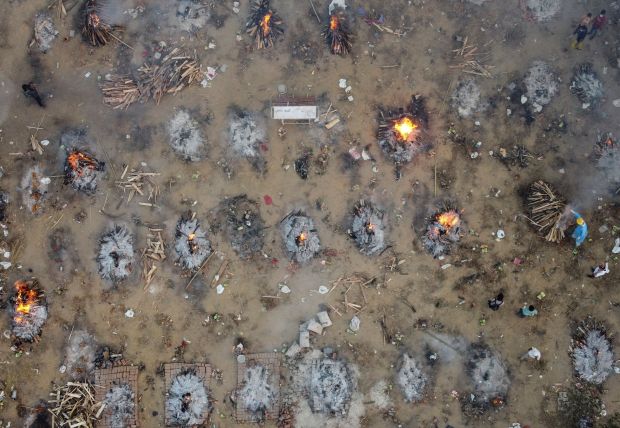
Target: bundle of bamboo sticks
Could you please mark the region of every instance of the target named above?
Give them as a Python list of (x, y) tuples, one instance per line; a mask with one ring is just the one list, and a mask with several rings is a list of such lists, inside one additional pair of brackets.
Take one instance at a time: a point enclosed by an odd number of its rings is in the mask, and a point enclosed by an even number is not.
[(139, 202), (138, 204), (142, 206), (156, 207), (157, 199), (160, 193), (160, 189), (158, 185), (152, 181), (151, 177), (159, 176), (161, 173), (138, 171), (132, 168), (129, 172), (129, 167), (126, 166), (119, 180), (116, 181), (116, 185), (124, 191), (129, 191), (127, 202), (128, 204), (136, 194), (147, 197), (147, 202)]
[(142, 254), (143, 266), (142, 276), (145, 283), (144, 289), (148, 288), (155, 276), (155, 274), (158, 268), (156, 265), (166, 259), (165, 248), (165, 242), (162, 236), (163, 228), (153, 227), (149, 227), (147, 237), (147, 245)]
[(153, 99), (159, 103), (163, 95), (178, 92), (195, 82), (199, 82), (204, 74), (200, 65), (196, 59), (184, 53), (179, 48), (175, 48), (164, 57), (160, 64), (145, 64), (138, 69), (138, 79), (125, 75), (113, 75), (106, 78), (102, 86), (102, 90), (104, 97), (104, 103), (109, 105), (116, 109), (126, 109), (132, 104), (138, 101), (144, 102)]
[(65, 386), (55, 385), (53, 391), (49, 394), (52, 398), (48, 402), (50, 406), (48, 410), (52, 415), (52, 428), (61, 427), (76, 428), (81, 427), (94, 428), (96, 421), (101, 415), (105, 407), (104, 403), (95, 400), (93, 387), (87, 383), (68, 382)]
[(527, 206), (530, 216), (530, 220), (537, 229), (540, 234), (544, 236), (547, 241), (559, 243), (564, 237), (564, 233), (566, 226), (562, 220), (567, 207), (566, 202), (551, 185), (541, 180), (535, 182), (531, 185), (527, 195)]
[(488, 57), (488, 54), (479, 54), (477, 46), (468, 44), (468, 37), (465, 37), (461, 48), (453, 50), (455, 54), (455, 58), (460, 58), (459, 63), (455, 65), (450, 66), (450, 68), (456, 68), (460, 69), (465, 73), (477, 75), (485, 77), (491, 77), (491, 70), (494, 66), (484, 64), (484, 60)]

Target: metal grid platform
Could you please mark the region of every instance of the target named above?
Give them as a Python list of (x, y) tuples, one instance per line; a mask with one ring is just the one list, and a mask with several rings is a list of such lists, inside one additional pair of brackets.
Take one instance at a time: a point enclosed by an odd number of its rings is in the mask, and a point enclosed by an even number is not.
[[(280, 353), (258, 353), (256, 354), (245, 354), (246, 359), (244, 363), (237, 363), (237, 390), (240, 390), (243, 386), (244, 375), (247, 367), (251, 367), (255, 365), (261, 365), (269, 371), (270, 375), (270, 384), (276, 393), (277, 398), (271, 407), (266, 411), (265, 420), (275, 420), (278, 418), (280, 409), (280, 390), (279, 392), (281, 355)], [(235, 412), (235, 417), (238, 423), (244, 423), (257, 422), (256, 416), (237, 405)]]
[[(94, 373), (95, 381), (95, 397), (98, 402), (104, 401), (107, 393), (113, 386), (125, 384), (129, 385), (134, 394), (134, 416), (127, 421), (126, 428), (135, 428), (139, 426), (137, 413), (138, 411), (138, 368), (135, 366), (119, 366), (115, 367), (102, 369), (96, 369)], [(105, 428), (113, 428), (110, 419), (112, 414), (105, 408), (97, 425), (98, 427)]]

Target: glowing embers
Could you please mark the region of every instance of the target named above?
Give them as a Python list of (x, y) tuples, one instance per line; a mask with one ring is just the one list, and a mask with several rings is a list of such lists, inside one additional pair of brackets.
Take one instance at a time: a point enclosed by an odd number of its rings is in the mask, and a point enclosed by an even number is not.
[(350, 236), (354, 239), (361, 252), (366, 255), (375, 255), (381, 252), (385, 248), (384, 235), (383, 213), (376, 208), (369, 202), (361, 200), (354, 206), (351, 224), (351, 228), (349, 231)]
[(125, 279), (131, 274), (134, 257), (133, 237), (126, 226), (121, 225), (114, 225), (112, 229), (107, 232), (101, 237), (97, 260), (99, 267), (99, 274), (102, 278), (116, 283)]
[(194, 270), (200, 268), (202, 264), (211, 253), (211, 244), (206, 233), (202, 228), (199, 222), (195, 217), (195, 213), (188, 212), (182, 216), (177, 224), (175, 238), (175, 250), (178, 257), (177, 263), (185, 269)]
[(23, 202), (33, 214), (38, 214), (42, 211), (44, 199), (46, 198), (49, 184), (51, 181), (49, 177), (44, 176), (38, 166), (34, 166), (28, 170), (22, 179), (21, 183), (21, 187), (23, 199)]
[(453, 244), (457, 243), (460, 239), (461, 235), (462, 224), (461, 213), (456, 209), (446, 202), (443, 209), (429, 218), (426, 230), (422, 238), (422, 243), (429, 253), (435, 258), (449, 253)]
[(259, 49), (272, 47), (276, 38), (284, 32), (282, 25), (282, 21), (278, 15), (270, 7), (269, 0), (256, 0), (252, 8), (248, 22), (246, 24), (247, 32), (250, 36), (255, 38), (257, 48)]
[(12, 322), (12, 334), (17, 342), (32, 342), (37, 340), (40, 335), (42, 327), (45, 323), (48, 315), (44, 297), (36, 281), (20, 281), (15, 282), (15, 296), (12, 300), (11, 310)]
[(67, 156), (64, 167), (65, 179), (65, 184), (71, 184), (73, 188), (90, 194), (96, 190), (98, 180), (105, 167), (105, 163), (98, 160), (86, 152), (73, 149)]
[(305, 215), (302, 211), (297, 211), (289, 213), (281, 222), (280, 227), (286, 250), (290, 257), (295, 261), (302, 263), (309, 261), (320, 251), (320, 242), (318, 234), (314, 226), (313, 220)]
[(87, 0), (84, 5), (83, 13), (84, 15), (84, 21), (82, 29), (82, 33), (85, 40), (94, 46), (102, 46), (107, 44), (112, 38), (117, 39), (113, 34), (113, 29), (111, 25), (104, 21), (101, 17), (101, 0)]
[(352, 47), (351, 37), (351, 33), (346, 24), (343, 11), (337, 10), (330, 15), (328, 24), (323, 32), (323, 34), (329, 46), (331, 53), (335, 55), (345, 55), (349, 53)]
[(424, 98), (419, 97), (412, 97), (412, 101), (406, 109), (399, 108), (390, 110), (380, 109), (379, 114), (379, 124), (377, 136), (379, 145), (386, 156), (388, 157), (398, 166), (406, 164), (412, 161), (416, 155), (431, 147), (431, 143), (426, 132), (428, 128), (428, 115), (425, 106)]

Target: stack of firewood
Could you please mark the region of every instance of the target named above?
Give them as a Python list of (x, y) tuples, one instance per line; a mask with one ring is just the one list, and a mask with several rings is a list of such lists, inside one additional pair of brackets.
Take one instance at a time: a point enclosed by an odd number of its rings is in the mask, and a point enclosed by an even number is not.
[(541, 180), (532, 183), (528, 192), (526, 204), (530, 215), (530, 220), (540, 233), (547, 241), (559, 243), (564, 237), (566, 226), (564, 221), (564, 216), (567, 206), (565, 201), (551, 185)]
[(48, 410), (52, 415), (52, 428), (60, 427), (75, 428), (79, 427), (94, 428), (96, 421), (101, 415), (105, 407), (104, 403), (95, 401), (94, 388), (87, 383), (68, 382), (65, 386), (56, 385), (51, 393), (49, 394), (51, 398), (48, 402), (50, 406)]

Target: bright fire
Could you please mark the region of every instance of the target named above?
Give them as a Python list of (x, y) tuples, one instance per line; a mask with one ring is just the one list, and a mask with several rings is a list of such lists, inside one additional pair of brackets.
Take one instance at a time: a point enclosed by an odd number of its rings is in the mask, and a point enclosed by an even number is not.
[(447, 229), (450, 229), (458, 225), (460, 219), (458, 213), (452, 210), (438, 215), (437, 218), (437, 222)]
[(84, 174), (82, 168), (85, 167), (95, 170), (97, 167), (97, 162), (96, 160), (81, 152), (77, 151), (74, 151), (68, 156), (67, 161), (71, 169), (80, 175)]
[(269, 13), (265, 14), (261, 20), (260, 25), (262, 29), (264, 37), (265, 36), (267, 36), (270, 32), (270, 28), (269, 24), (272, 17), (272, 12), (267, 12)]
[(297, 245), (302, 245), (307, 238), (306, 234), (302, 232), (297, 238)]
[(24, 321), (24, 316), (30, 313), (32, 306), (37, 303), (38, 299), (38, 293), (34, 290), (29, 288), (26, 282), (22, 281), (17, 281), (15, 285), (17, 293), (15, 304), (15, 311), (14, 322), (20, 323)]
[(90, 20), (93, 27), (98, 27), (100, 23), (100, 19), (97, 14), (93, 13), (91, 13), (90, 16)]
[(407, 141), (411, 135), (417, 127), (410, 118), (406, 116), (394, 122), (394, 128), (402, 140)]
[(369, 233), (373, 232), (375, 228), (375, 225), (371, 223), (367, 223), (366, 228)]
[(335, 30), (339, 27), (339, 20), (337, 16), (335, 15), (331, 15), (330, 18), (330, 22), (329, 26), (330, 30), (334, 31)]
[(190, 241), (194, 240), (196, 235), (195, 233), (192, 233), (188, 235), (188, 240)]

